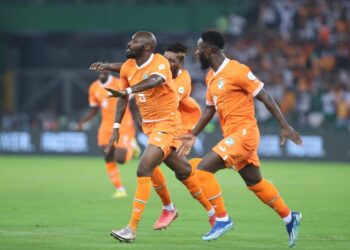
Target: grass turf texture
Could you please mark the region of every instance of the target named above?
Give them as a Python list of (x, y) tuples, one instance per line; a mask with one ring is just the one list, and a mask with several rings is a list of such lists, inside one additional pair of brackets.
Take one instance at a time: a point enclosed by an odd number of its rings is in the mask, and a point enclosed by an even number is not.
[[(120, 243), (109, 236), (110, 230), (125, 226), (128, 222), (131, 211), (132, 198), (135, 190), (135, 175), (137, 160), (122, 166), (121, 171), (129, 196), (123, 199), (112, 199), (111, 195), (114, 191), (106, 176), (103, 160), (99, 158), (67, 157), (28, 157), (0, 156), (0, 249), (153, 249), (268, 249), (287, 249), (287, 234), (281, 221), (273, 211), (261, 203), (244, 185), (238, 174), (230, 170), (221, 171), (217, 176), (222, 186), (227, 208), (235, 223), (235, 228), (218, 241), (203, 242), (200, 237), (210, 229), (205, 212), (190, 196), (182, 184), (176, 180), (171, 172), (164, 165), (162, 168), (166, 174), (173, 200), (179, 211), (179, 218), (166, 230), (159, 232), (152, 229), (153, 224), (160, 213), (161, 203), (153, 190), (140, 224), (135, 244)], [(350, 227), (349, 218), (350, 204), (349, 185), (350, 169), (349, 164), (326, 163), (280, 162), (263, 161), (262, 173), (277, 186), (290, 207), (302, 211), (304, 218), (299, 239), (296, 249), (350, 249)]]

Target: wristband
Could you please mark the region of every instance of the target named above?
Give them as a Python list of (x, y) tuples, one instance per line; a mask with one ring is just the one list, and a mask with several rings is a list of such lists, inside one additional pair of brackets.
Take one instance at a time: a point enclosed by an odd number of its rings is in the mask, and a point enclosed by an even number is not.
[(132, 93), (132, 89), (129, 87), (125, 89), (127, 93), (127, 94), (131, 94)]
[(120, 123), (114, 123), (113, 128), (115, 129), (116, 128), (120, 128)]

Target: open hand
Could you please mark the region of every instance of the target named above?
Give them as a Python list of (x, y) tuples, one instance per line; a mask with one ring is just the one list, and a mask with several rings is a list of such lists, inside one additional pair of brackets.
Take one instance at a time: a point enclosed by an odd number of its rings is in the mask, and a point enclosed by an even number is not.
[(112, 147), (114, 142), (117, 143), (118, 143), (119, 137), (119, 129), (114, 129), (113, 132), (112, 137), (111, 137), (109, 142), (104, 151), (106, 155), (108, 154)]
[(106, 70), (107, 70), (108, 64), (106, 63), (100, 62), (96, 62), (92, 64), (91, 64), (89, 68), (90, 70), (94, 70), (97, 71), (102, 72)]
[(181, 156), (188, 155), (191, 150), (191, 149), (195, 142), (196, 138), (194, 135), (190, 134), (185, 134), (187, 135), (180, 136), (175, 139), (181, 140), (181, 144), (177, 150), (175, 151)]
[(303, 142), (300, 134), (296, 131), (290, 126), (284, 126), (286, 127), (282, 127), (280, 134), (280, 144), (281, 146), (285, 144), (286, 138), (291, 140), (292, 141), (296, 144), (299, 145), (303, 145)]

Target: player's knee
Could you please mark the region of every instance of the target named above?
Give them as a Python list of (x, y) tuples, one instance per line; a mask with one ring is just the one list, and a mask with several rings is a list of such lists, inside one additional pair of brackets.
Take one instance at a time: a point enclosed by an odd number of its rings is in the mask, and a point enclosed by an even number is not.
[(138, 166), (137, 173), (138, 178), (139, 177), (146, 176), (150, 176), (152, 175), (152, 171), (153, 167), (151, 165), (149, 161), (143, 159), (142, 162), (141, 160)]
[(239, 173), (247, 186), (252, 186), (257, 184), (262, 180), (262, 176), (259, 168), (249, 164), (239, 171)]
[(191, 175), (192, 171), (191, 165), (187, 163), (185, 164), (180, 168), (178, 169), (180, 170), (176, 171), (176, 178), (181, 181), (181, 180), (185, 180), (186, 179)]
[(117, 148), (114, 152), (114, 158), (116, 162), (120, 164), (124, 164), (126, 161), (127, 150), (123, 148)]
[(126, 161), (126, 156), (124, 155), (120, 155), (116, 156), (116, 162), (120, 164), (124, 164)]
[(114, 161), (113, 156), (113, 154), (109, 154), (111, 153), (108, 154), (104, 156), (105, 162), (113, 162)]
[(198, 170), (202, 170), (206, 171), (207, 169), (207, 164), (203, 161), (202, 161), (198, 164), (197, 168)]

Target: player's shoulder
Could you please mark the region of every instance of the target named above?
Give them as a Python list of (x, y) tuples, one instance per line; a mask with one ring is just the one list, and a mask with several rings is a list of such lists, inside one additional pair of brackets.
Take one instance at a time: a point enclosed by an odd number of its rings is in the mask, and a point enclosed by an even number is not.
[(180, 70), (179, 71), (177, 78), (184, 80), (191, 81), (191, 77), (188, 71), (189, 70), (187, 70), (184, 68), (183, 68)]
[(120, 87), (120, 79), (118, 77), (114, 76), (112, 76), (111, 87), (114, 88), (119, 89)]
[(250, 71), (249, 65), (248, 67), (247, 65), (236, 60), (230, 60), (229, 64), (227, 65), (231, 68), (234, 68), (235, 71), (239, 73), (243, 72)]
[(168, 61), (164, 56), (158, 53), (154, 53), (153, 56), (153, 61)]
[(121, 69), (121, 71), (135, 67), (136, 67), (136, 60), (134, 59), (128, 59), (122, 64)]
[(214, 71), (211, 69), (209, 69), (209, 70), (205, 76), (205, 81), (207, 86), (211, 80), (215, 77)]
[(92, 91), (96, 90), (99, 86), (99, 80), (96, 80), (92, 82), (89, 87), (89, 90)]
[(158, 53), (155, 53), (153, 56), (153, 58), (152, 63), (158, 66), (162, 65), (170, 67), (169, 61), (162, 55)]

